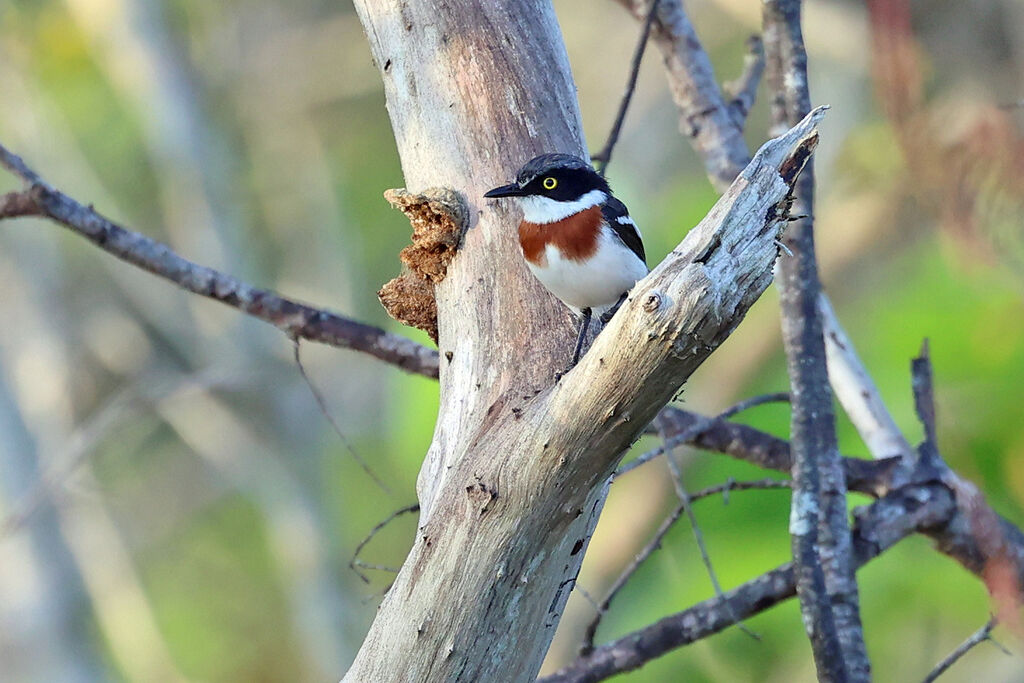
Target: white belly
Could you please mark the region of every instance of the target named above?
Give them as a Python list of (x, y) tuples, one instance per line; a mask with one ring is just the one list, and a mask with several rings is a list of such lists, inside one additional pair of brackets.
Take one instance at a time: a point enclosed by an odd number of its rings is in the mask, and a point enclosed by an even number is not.
[(619, 240), (602, 230), (596, 252), (587, 261), (577, 261), (564, 258), (561, 251), (551, 243), (546, 246), (546, 265), (539, 266), (527, 261), (529, 268), (545, 287), (566, 304), (575, 309), (592, 308), (597, 315), (617, 303), (622, 294), (630, 290), (637, 281), (647, 275), (648, 270), (645, 264)]

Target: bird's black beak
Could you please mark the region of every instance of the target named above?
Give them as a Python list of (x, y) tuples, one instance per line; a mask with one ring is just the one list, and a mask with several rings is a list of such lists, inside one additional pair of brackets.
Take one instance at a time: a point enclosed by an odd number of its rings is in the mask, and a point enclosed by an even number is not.
[(525, 192), (515, 183), (513, 183), (492, 189), (484, 194), (484, 198), (494, 198), (509, 197), (524, 196)]

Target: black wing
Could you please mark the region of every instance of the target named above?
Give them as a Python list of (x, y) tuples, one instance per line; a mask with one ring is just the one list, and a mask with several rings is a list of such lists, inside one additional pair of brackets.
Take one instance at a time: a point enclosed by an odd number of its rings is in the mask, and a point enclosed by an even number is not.
[(635, 223), (629, 216), (627, 207), (620, 201), (614, 197), (610, 197), (602, 207), (602, 213), (604, 218), (620, 240), (646, 264), (645, 252), (640, 233)]

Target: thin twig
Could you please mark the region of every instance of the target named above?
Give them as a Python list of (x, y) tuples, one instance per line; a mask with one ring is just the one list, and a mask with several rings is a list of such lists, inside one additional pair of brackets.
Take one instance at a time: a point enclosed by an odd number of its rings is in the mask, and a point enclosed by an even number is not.
[[(593, 683), (636, 669), (671, 650), (720, 632), (739, 621), (760, 613), (794, 596), (796, 589), (796, 576), (791, 562), (742, 584), (719, 597), (709, 599), (594, 649), (554, 674), (538, 679), (537, 683)], [(858, 518), (865, 523), (854, 529), (855, 562), (859, 568), (910, 534), (940, 525), (956, 512), (950, 494), (943, 497), (931, 494), (942, 486), (931, 484), (910, 492), (896, 492), (860, 510)]]
[(391, 495), (392, 491), (373, 471), (365, 460), (361, 457), (352, 444), (342, 431), (327, 406), (324, 397), (309, 377), (301, 360), (300, 347), (300, 342), (299, 338), (293, 338), (293, 345), (294, 359), (302, 378), (312, 394), (322, 414), (328, 421), (348, 452), (367, 474), (386, 494)]
[[(368, 563), (358, 559), (354, 559), (351, 566), (354, 570), (357, 567), (361, 569), (367, 569), (387, 572), (390, 573), (399, 573), (400, 568), (387, 565)], [(361, 578), (367, 580), (365, 576), (360, 574)]]
[(736, 404), (714, 417), (703, 417), (681, 433), (669, 439), (661, 445), (642, 454), (636, 458), (618, 468), (613, 475), (613, 480), (661, 455), (666, 452), (666, 448), (670, 449), (682, 444), (689, 443), (699, 438), (702, 432), (712, 427), (716, 422), (729, 419), (737, 414), (763, 404), (778, 402), (790, 402), (790, 395), (786, 392), (778, 392), (751, 397)]
[[(616, 579), (600, 603), (595, 602), (589, 594), (584, 596), (594, 605), (596, 613), (585, 631), (583, 643), (580, 648), (580, 655), (589, 654), (593, 649), (597, 629), (604, 615), (608, 610), (612, 601), (648, 558), (661, 547), (661, 542), (684, 512), (684, 506), (681, 502), (662, 522), (652, 538)], [(732, 490), (776, 489), (789, 488), (789, 482), (785, 480), (766, 479), (738, 482), (731, 479), (725, 483), (705, 488), (689, 495), (690, 503), (719, 494), (725, 496)]]
[(349, 564), (349, 567), (366, 583), (370, 583), (370, 578), (358, 570), (361, 566), (363, 568), (389, 570), (391, 568), (365, 563), (359, 559), (359, 555), (365, 546), (384, 528), (395, 519), (405, 514), (419, 511), (420, 507), (418, 502), (399, 509), (391, 513), (387, 518), (375, 525), (364, 539), (357, 545)]
[(579, 593), (594, 609), (596, 611), (601, 611), (601, 607), (593, 596), (585, 589), (577, 583), (574, 586), (574, 591)]
[(0, 144), (0, 164), (24, 180), (30, 186), (22, 192), (5, 195), (1, 205), (9, 210), (0, 219), (21, 216), (37, 216), (51, 219), (90, 241), (116, 257), (173, 283), (185, 290), (218, 301), (271, 324), (291, 336), (363, 352), (415, 374), (437, 379), (439, 364), (437, 352), (398, 335), (280, 296), (273, 292), (253, 287), (231, 276), (192, 262), (175, 253), (169, 246), (122, 227), (46, 183), (18, 157)]
[(657, 8), (660, 0), (651, 0), (651, 5), (646, 17), (639, 40), (633, 54), (629, 78), (612, 128), (605, 145), (600, 152), (592, 156), (592, 161), (597, 162), (597, 170), (603, 176), (611, 158), (613, 150), (618, 141), (624, 119), (634, 93), (642, 60), (646, 47)]
[[(661, 0), (652, 34), (652, 40), (662, 54), (671, 93), (679, 111), (680, 129), (703, 160), (710, 180), (717, 189), (724, 191), (750, 160), (750, 153), (744, 140), (742, 127), (737, 126), (732, 113), (717, 83), (711, 62), (680, 0)], [(616, 0), (640, 20), (647, 4), (641, 0)]]
[[(691, 500), (683, 482), (681, 469), (674, 455), (674, 448), (666, 447), (666, 461), (671, 474), (674, 488), (677, 495), (690, 523), (692, 532), (708, 575), (716, 595), (721, 599), (724, 593), (712, 564), (701, 529), (698, 523), (691, 504)], [(756, 640), (760, 640), (760, 636), (748, 628), (738, 620), (736, 620), (737, 627), (742, 631)], [(659, 431), (664, 445), (667, 442), (663, 425), (659, 424)], [(726, 609), (731, 609), (727, 602)]]
[(587, 626), (579, 652), (582, 657), (588, 654), (594, 649), (594, 640), (598, 626), (616, 596), (640, 567), (654, 552), (660, 548), (663, 539), (682, 515), (685, 507), (680, 503), (662, 522), (651, 539), (632, 560), (612, 584), (605, 596), (597, 605), (597, 611)]
[(990, 641), (1008, 655), (1012, 654), (991, 638), (991, 632), (998, 623), (997, 617), (993, 615), (987, 622), (953, 651), (936, 665), (934, 669), (923, 679), (923, 683), (932, 683), (955, 663), (976, 646), (985, 641)]

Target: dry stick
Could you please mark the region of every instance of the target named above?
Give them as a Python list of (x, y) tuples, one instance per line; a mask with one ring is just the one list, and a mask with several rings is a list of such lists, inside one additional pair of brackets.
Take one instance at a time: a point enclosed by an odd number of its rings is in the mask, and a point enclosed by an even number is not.
[(765, 57), (762, 38), (755, 35), (749, 37), (747, 41), (747, 54), (744, 58), (743, 71), (737, 80), (723, 85), (723, 89), (731, 95), (731, 100), (728, 104), (730, 113), (736, 126), (743, 130), (748, 115), (753, 107), (756, 100), (756, 95), (765, 66)]
[(595, 605), (596, 613), (588, 624), (583, 637), (583, 641), (579, 649), (579, 656), (586, 656), (593, 651), (596, 632), (604, 615), (608, 610), (612, 601), (640, 567), (656, 550), (660, 549), (662, 540), (680, 518), (684, 510), (684, 506), (680, 503), (662, 522), (651, 539), (632, 560), (613, 583), (603, 599)]
[[(594, 683), (637, 668), (668, 651), (720, 632), (735, 623), (734, 617), (746, 618), (762, 612), (794, 596), (796, 579), (791, 562), (740, 585), (725, 594), (724, 598), (712, 598), (596, 648), (552, 675), (539, 679), (537, 683)], [(921, 485), (911, 492), (896, 492), (861, 510), (859, 526), (855, 529), (855, 559), (858, 566), (862, 566), (912, 533), (941, 525), (957, 512), (951, 494), (939, 484)], [(944, 490), (945, 496), (929, 495)]]
[[(680, 0), (662, 0), (652, 40), (663, 52), (666, 74), (686, 132), (694, 148), (701, 156), (712, 184), (722, 190), (731, 183), (737, 173), (749, 160), (749, 151), (743, 136), (743, 121), (737, 119), (735, 101), (727, 104), (715, 80), (709, 60), (688, 18)], [(891, 418), (887, 419), (884, 404), (879, 400), (866, 399), (853, 390), (847, 392), (845, 386), (836, 386), (833, 379), (833, 385), (839, 397), (845, 396), (844, 407), (863, 401), (868, 404), (850, 414), (853, 419), (857, 413), (870, 415), (875, 411), (883, 411), (868, 425), (854, 422), (870, 447), (873, 443), (885, 447), (874, 454), (890, 452), (890, 443), (902, 448), (907, 444), (897, 430), (889, 434), (888, 443), (877, 443), (865, 428), (893, 425)], [(758, 56), (756, 42), (750, 41), (744, 70), (737, 82), (740, 93), (755, 94), (757, 81), (763, 70), (763, 42)], [(639, 18), (639, 0), (617, 0)], [(856, 368), (864, 369), (851, 346), (842, 361), (854, 361)], [(833, 327), (842, 332), (838, 322), (832, 315)], [(790, 255), (789, 249), (782, 244), (781, 251)]]
[(626, 113), (629, 107), (637, 82), (639, 70), (646, 47), (656, 11), (660, 0), (651, 0), (651, 5), (646, 17), (638, 43), (634, 51), (629, 78), (612, 128), (606, 143), (602, 150), (592, 157), (592, 162), (598, 162), (597, 170), (603, 176), (611, 158), (612, 152), (618, 140)]
[[(594, 648), (594, 640), (597, 629), (604, 615), (608, 610), (612, 601), (645, 561), (661, 547), (661, 542), (685, 511), (683, 503), (680, 503), (663, 521), (650, 541), (633, 559), (612, 585), (600, 603), (595, 602), (589, 595), (584, 595), (595, 607), (596, 613), (592, 621), (588, 624), (580, 651), (580, 655), (588, 655)], [(689, 502), (692, 503), (717, 494), (723, 495), (723, 503), (728, 503), (728, 492), (735, 490), (762, 490), (790, 488), (790, 482), (786, 480), (766, 479), (751, 481), (737, 481), (730, 479), (725, 483), (704, 488), (689, 495)], [(717, 596), (722, 599), (720, 591)]]
[(987, 623), (980, 628), (952, 652), (937, 664), (935, 668), (923, 679), (923, 683), (931, 683), (935, 680), (974, 647), (985, 641), (990, 641), (1006, 654), (1012, 654), (991, 638), (991, 633), (999, 621), (996, 616), (991, 616)]
[(367, 474), (386, 494), (391, 495), (391, 490), (373, 471), (368, 464), (358, 453), (352, 444), (342, 431), (327, 406), (322, 394), (314, 384), (307, 373), (301, 359), (299, 337), (292, 338), (293, 344), (294, 359), (302, 378), (310, 390), (321, 413), (327, 420), (349, 453)]
[[(652, 40), (662, 53), (670, 90), (680, 114), (680, 129), (701, 157), (712, 184), (719, 190), (725, 190), (750, 160), (750, 154), (743, 136), (742, 127), (737, 125), (716, 81), (710, 59), (704, 50), (680, 0), (661, 0), (652, 33)], [(643, 17), (644, 2), (640, 0), (616, 0), (638, 18)]]
[(172, 282), (185, 290), (218, 301), (271, 324), (291, 336), (363, 352), (415, 374), (437, 379), (439, 365), (437, 352), (396, 334), (282, 297), (271, 291), (255, 288), (231, 276), (186, 260), (166, 245), (120, 226), (49, 185), (19, 157), (0, 145), (0, 164), (25, 181), (30, 186), (25, 190), (0, 197), (0, 219), (25, 216), (37, 216), (51, 219), (92, 242), (115, 257)]
[(700, 436), (701, 432), (712, 427), (716, 422), (729, 419), (739, 413), (760, 405), (775, 402), (790, 402), (790, 396), (786, 391), (756, 396), (746, 399), (736, 404), (714, 417), (703, 417), (696, 423), (678, 435), (666, 440), (659, 446), (641, 455), (618, 468), (613, 475), (613, 480), (661, 455), (670, 449), (682, 444), (689, 444)]
[(392, 568), (366, 563), (359, 559), (359, 554), (368, 543), (384, 528), (391, 522), (398, 517), (405, 514), (419, 511), (420, 505), (415, 503), (396, 510), (385, 519), (373, 527), (369, 533), (357, 546), (350, 561), (349, 566), (365, 583), (370, 583), (370, 578), (358, 570), (360, 568), (375, 569), (379, 570), (392, 571)]
[[(854, 532), (857, 565), (863, 564), (912, 532), (923, 532), (936, 540), (938, 550), (954, 559), (980, 578), (985, 568), (986, 549), (966, 518), (970, 513), (957, 496), (956, 483), (938, 483), (942, 477), (928, 475), (919, 483), (910, 483), (901, 459), (871, 460), (844, 457), (843, 464), (849, 488), (880, 498), (875, 504), (855, 511), (857, 522)], [(735, 623), (716, 597), (592, 650), (556, 674), (540, 679), (544, 683), (591, 683), (637, 668), (668, 651), (716, 633)], [(706, 417), (670, 407), (663, 413), (680, 433), (691, 431), (694, 426), (702, 425), (690, 443), (699, 448), (720, 452), (762, 467), (788, 472), (792, 465), (789, 442), (741, 424), (712, 419), (708, 428)], [(794, 577), (791, 564), (746, 583), (725, 594), (733, 614), (742, 618), (758, 613), (795, 594)], [(985, 505), (985, 510), (995, 516), (1003, 540), (1013, 557), (1021, 558), (1017, 566), (1024, 567), (1024, 534), (1007, 520), (1000, 518)], [(919, 385), (928, 394), (928, 381), (922, 381), (928, 364), (918, 364)], [(1018, 575), (1018, 582), (1024, 586), (1024, 570)]]
[[(719, 188), (725, 188), (749, 159), (749, 152), (742, 134), (744, 120), (736, 117), (748, 97), (754, 97), (764, 66), (763, 42), (753, 38), (749, 41), (743, 73), (731, 88), (734, 100), (727, 104), (721, 90), (716, 84), (709, 60), (679, 0), (662, 0), (653, 39), (665, 56), (664, 64), (672, 92), (685, 126), (690, 126), (690, 138), (694, 148), (701, 156), (712, 183)], [(850, 385), (836, 385), (835, 378), (830, 378), (838, 395), (876, 457), (906, 452), (909, 447), (890, 418), (876, 391), (865, 398)], [(838, 357), (843, 363), (850, 362), (848, 373), (866, 372), (850, 345), (848, 354)], [(617, 0), (639, 17), (638, 0)], [(842, 330), (833, 313), (830, 326), (842, 335)], [(870, 423), (860, 422), (855, 418), (861, 414), (870, 416)], [(886, 435), (879, 432), (880, 428), (891, 429)], [(828, 359), (831, 373), (833, 360), (831, 353)], [(862, 401), (866, 404), (857, 409), (852, 407)], [(790, 255), (788, 248), (782, 245), (780, 250)]]
[[(723, 595), (723, 591), (711, 561), (702, 532), (692, 508), (690, 497), (683, 482), (681, 469), (674, 456), (674, 448), (666, 448), (666, 462), (671, 474), (674, 489), (680, 501), (680, 506), (685, 512), (690, 523), (692, 532), (716, 596), (721, 599)], [(743, 632), (756, 640), (760, 640), (760, 636), (748, 628), (737, 619), (736, 622), (739, 629)], [(664, 427), (658, 429), (664, 446), (667, 441)]]
[[(870, 664), (864, 643), (848, 519), (845, 485), (838, 448), (821, 321), (816, 304), (821, 289), (814, 252), (813, 222), (810, 218), (790, 224), (784, 239), (794, 255), (780, 260), (777, 279), (782, 313), (783, 340), (793, 395), (791, 438), (793, 453), (793, 492), (790, 531), (802, 613), (820, 678), (829, 681), (869, 681)], [(763, 5), (765, 50), (767, 57), (766, 77), (772, 89), (772, 122), (781, 128), (789, 120), (799, 120), (810, 108), (806, 56), (801, 29), (801, 0), (766, 0)], [(796, 187), (797, 213), (812, 213), (814, 185), (813, 168), (806, 168)]]
[(836, 397), (875, 459), (899, 455), (908, 467), (912, 467), (916, 454), (896, 424), (886, 406), (876, 385), (857, 354), (852, 342), (840, 324), (832, 306), (823, 291), (818, 297), (817, 306), (822, 322), (829, 378)]

